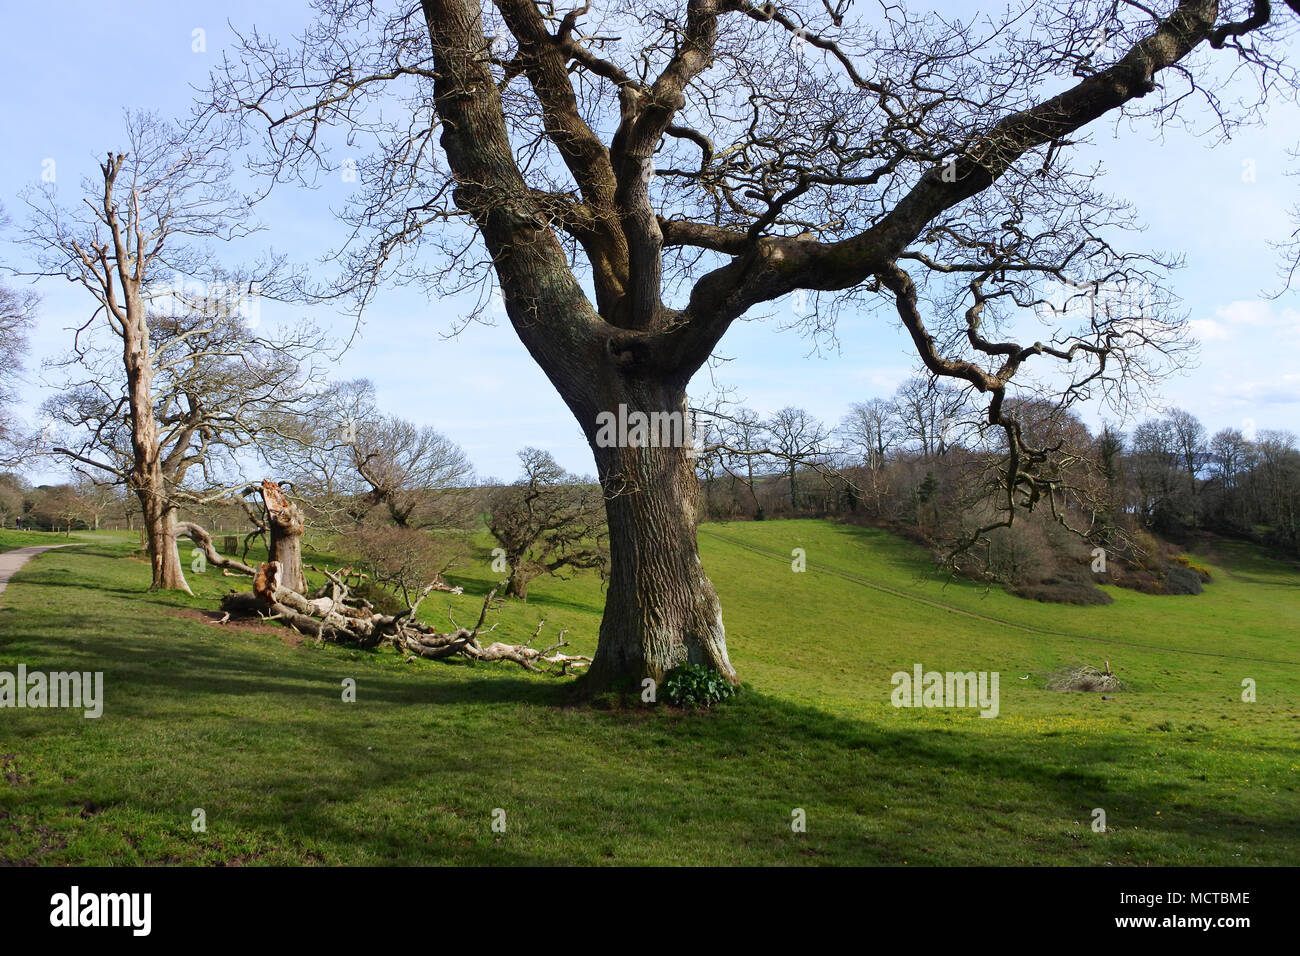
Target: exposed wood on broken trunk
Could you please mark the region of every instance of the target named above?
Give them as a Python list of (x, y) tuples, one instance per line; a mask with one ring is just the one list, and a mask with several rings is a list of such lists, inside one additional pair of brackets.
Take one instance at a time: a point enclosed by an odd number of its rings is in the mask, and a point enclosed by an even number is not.
[(306, 525), (299, 509), (284, 493), (280, 485), (268, 479), (263, 479), (260, 490), (266, 509), (270, 534), (269, 559), (279, 564), (284, 582), (287, 586), (300, 593), (307, 590), (301, 555), (301, 539)]

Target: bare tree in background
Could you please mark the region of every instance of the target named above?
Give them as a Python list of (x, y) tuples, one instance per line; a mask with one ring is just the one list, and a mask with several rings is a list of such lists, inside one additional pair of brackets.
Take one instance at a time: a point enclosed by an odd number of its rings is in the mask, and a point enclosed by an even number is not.
[(783, 464), (787, 479), (792, 512), (799, 509), (798, 478), (800, 468), (823, 462), (829, 453), (830, 432), (823, 424), (805, 410), (788, 406), (776, 412), (765, 424), (769, 446)]
[[(770, 449), (766, 448), (767, 434), (765, 424), (758, 412), (737, 403), (727, 393), (711, 394), (700, 403), (691, 405), (694, 426), (692, 451), (698, 475), (707, 493), (717, 487), (718, 471), (729, 477), (733, 502), (738, 500), (737, 487), (743, 485), (755, 519), (761, 519), (766, 515), (758, 494), (758, 479), (764, 476), (774, 461)], [(703, 508), (707, 511), (711, 505), (706, 501)], [(703, 517), (703, 510), (696, 515)]]
[(1134, 460), (1135, 482), (1140, 495), (1139, 506), (1146, 522), (1166, 531), (1171, 527), (1178, 512), (1178, 487), (1177, 474), (1178, 452), (1171, 424), (1166, 420), (1153, 419), (1142, 422), (1134, 428), (1130, 443), (1131, 453)]
[(1199, 518), (1201, 510), (1198, 486), (1199, 477), (1206, 465), (1209, 453), (1205, 428), (1195, 416), (1183, 409), (1173, 409), (1168, 416), (1175, 448), (1182, 468), (1186, 476), (1190, 503), (1190, 509), (1194, 522)]
[(0, 527), (6, 527), (15, 523), (16, 519), (20, 519), (24, 510), (24, 496), (30, 488), (21, 476), (13, 472), (0, 472)]
[(464, 503), (473, 468), (461, 448), (433, 428), (417, 425), (392, 415), (382, 415), (358, 425), (354, 442), (348, 446), (352, 468), (364, 485), (363, 499), (373, 506), (382, 506), (394, 523), (401, 527), (419, 528), (444, 526), (453, 519), (458, 505)]
[[(19, 382), (28, 346), (27, 335), (34, 322), (38, 299), (34, 292), (16, 290), (5, 284), (0, 284), (0, 467), (14, 467), (21, 463), (25, 455), (20, 442), (21, 429), (14, 416), (13, 407), (18, 398), (16, 388)], [(4, 210), (0, 206), (0, 228), (8, 223)]]
[(1210, 439), (1208, 447), (1217, 500), (1213, 515), (1217, 523), (1225, 527), (1238, 527), (1243, 524), (1248, 511), (1240, 493), (1243, 480), (1253, 466), (1254, 451), (1253, 444), (1240, 429), (1227, 428), (1218, 432)]
[(901, 441), (910, 444), (924, 459), (944, 454), (962, 424), (963, 413), (968, 410), (966, 390), (954, 386), (935, 376), (915, 376), (902, 383), (897, 390), (892, 403), (901, 433)]
[(866, 402), (853, 403), (843, 419), (839, 429), (840, 435), (846, 446), (857, 455), (865, 466), (873, 471), (883, 468), (898, 439), (898, 421), (896, 407), (887, 400), (876, 398)]
[(1274, 531), (1274, 537), (1296, 553), (1300, 553), (1300, 451), (1295, 433), (1283, 430), (1262, 430), (1254, 444), (1256, 468), (1253, 478), (1257, 486), (1255, 497), (1260, 504), (1262, 513), (1269, 515)]
[(461, 448), (435, 429), (382, 413), (376, 405), (374, 383), (362, 379), (335, 383), (303, 401), (302, 405), (266, 424), (275, 437), (266, 443), (304, 497), (333, 530), (342, 532), (366, 518), (377, 507), (398, 527), (418, 529), (464, 526), (474, 468)]
[(105, 514), (116, 508), (120, 508), (120, 500), (119, 489), (113, 482), (94, 479), (103, 475), (95, 476), (78, 473), (72, 482), (72, 486), (81, 503), (82, 515), (92, 530), (99, 530), (101, 521)]
[(566, 569), (604, 569), (608, 560), (603, 544), (605, 533), (603, 517), (604, 505), (599, 489), (564, 471), (547, 451), (529, 447), (518, 453), (524, 473), (514, 484), (496, 489), (490, 500), (489, 529), (501, 547), (509, 574), (505, 592), (507, 596), (526, 599), (528, 582), (542, 574), (559, 574)]
[[(1300, 19), (1265, 2), (1043, 2), (963, 24), (889, 3), (854, 9), (808, 0), (756, 5), (748, 0), (657, 0), (647, 5), (561, 10), (529, 0), (396, 0), (388, 4), (319, 0), (319, 17), (292, 47), (253, 34), (213, 78), (212, 106), (265, 133), (256, 166), (277, 179), (310, 178), (329, 166), (330, 127), (351, 147), (367, 138), (374, 150), (356, 164), (363, 189), (348, 213), (347, 273), (336, 289), (365, 299), (383, 278), (425, 282), (442, 295), (494, 278), (513, 328), (565, 401), (590, 441), (605, 491), (613, 563), (591, 686), (662, 674), (683, 661), (703, 662), (733, 679), (716, 592), (701, 569), (696, 540), (697, 484), (689, 448), (599, 443), (599, 416), (623, 408), (648, 415), (685, 412), (685, 387), (738, 317), (800, 289), (814, 292), (811, 331), (830, 332), (837, 306), (886, 306), (901, 320), (929, 373), (957, 381), (988, 399), (986, 423), (1004, 431), (1009, 509), (989, 526), (1011, 523), (1016, 505), (1051, 493), (1044, 451), (1028, 446), (1005, 401), (1026, 368), (1047, 379), (1063, 404), (1104, 393), (1119, 402), (1177, 359), (1182, 327), (1157, 291), (1165, 263), (1112, 245), (1132, 216), (1100, 190), (1095, 173), (1069, 165), (1080, 131), (1101, 118), (1166, 123), (1194, 96), (1206, 99), (1228, 125), (1254, 115), (1249, 104), (1233, 118), (1204, 78), (1219, 63), (1246, 65), (1265, 89), (1295, 80), (1278, 52)], [(1070, 291), (1054, 299), (1045, 282)]]
[(866, 469), (864, 480), (860, 481), (862, 494), (871, 496), (873, 513), (879, 516), (888, 481), (885, 469), (890, 457), (901, 437), (897, 406), (889, 400), (876, 398), (866, 402), (853, 403), (839, 425), (838, 433), (847, 455), (854, 456)]
[(128, 149), (107, 155), (98, 179), (84, 183), (85, 205), (68, 210), (59, 206), (51, 189), (27, 200), (34, 211), (25, 241), (34, 248), (41, 274), (62, 276), (86, 288), (97, 306), (76, 333), (71, 355), (61, 364), (71, 372), (66, 388), (45, 406), (73, 442), (53, 449), (74, 463), (122, 481), (140, 500), (152, 569), (152, 588), (189, 590), (177, 551), (177, 512), (191, 468), (204, 473), (203, 488), (215, 485), (221, 456), (255, 440), (259, 408), (269, 405), (293, 406), (302, 393), (300, 360), (320, 345), (310, 328), (274, 341), (253, 331), (258, 319), (250, 313), (248, 293), (257, 289), (259, 278), (226, 275), (211, 266), (211, 244), (245, 235), (249, 230), (249, 203), (229, 185), (230, 170), (223, 145), (184, 133), (150, 114), (130, 114), (127, 119)]

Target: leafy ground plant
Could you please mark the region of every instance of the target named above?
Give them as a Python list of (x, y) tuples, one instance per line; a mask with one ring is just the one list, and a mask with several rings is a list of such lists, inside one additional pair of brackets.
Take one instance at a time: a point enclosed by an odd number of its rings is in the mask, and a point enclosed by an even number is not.
[(702, 665), (688, 663), (675, 668), (665, 677), (664, 694), (668, 701), (676, 706), (692, 706), (708, 708), (732, 696), (736, 689), (717, 671)]

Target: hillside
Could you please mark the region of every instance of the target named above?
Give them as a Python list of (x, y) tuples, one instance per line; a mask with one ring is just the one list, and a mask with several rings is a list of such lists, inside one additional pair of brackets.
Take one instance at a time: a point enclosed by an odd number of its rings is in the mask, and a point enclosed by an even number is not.
[[(935, 576), (921, 548), (883, 532), (816, 521), (706, 524), (699, 534), (704, 562), (721, 595), (732, 656), (747, 689), (710, 715), (569, 707), (565, 681), (529, 675), (514, 666), (403, 662), (396, 655), (314, 647), (276, 626), (215, 626), (200, 613), (237, 579), (191, 574), (198, 597), (144, 593), (149, 575), (128, 534), (76, 535), (83, 547), (50, 552), (26, 566), (0, 600), (0, 669), (104, 670), (107, 705), (98, 721), (65, 711), (0, 710), (0, 861), (48, 863), (313, 863), (1086, 864), (1295, 864), (1300, 856), (1300, 625), (1300, 572), (1227, 542), (1196, 558), (1214, 570), (1214, 584), (1198, 597), (1151, 596), (1113, 588), (1113, 606), (1040, 605)], [(598, 577), (535, 581), (528, 602), (501, 611), (497, 636), (524, 640), (544, 616), (547, 636), (567, 628), (577, 651), (591, 653), (602, 604)], [(1000, 716), (986, 721), (973, 709), (898, 709), (890, 705), (891, 675), (919, 663), (927, 670), (998, 671)], [(1110, 697), (1046, 690), (1051, 674), (1073, 663), (1107, 661), (1128, 687)], [(467, 594), (450, 600), (457, 621), (473, 617), (493, 579), (485, 540), (478, 561), (450, 576)], [(449, 601), (426, 601), (422, 617), (446, 620)], [(340, 681), (357, 679), (357, 703), (341, 702)], [(1092, 810), (1106, 809), (1110, 833), (1092, 832)], [(1242, 679), (1256, 681), (1258, 702), (1241, 702)], [(793, 548), (805, 549), (807, 572), (791, 571)], [(795, 808), (807, 813), (807, 833), (790, 831)], [(207, 833), (190, 829), (195, 808), (206, 811)], [(496, 808), (506, 810), (507, 832), (490, 829)]]

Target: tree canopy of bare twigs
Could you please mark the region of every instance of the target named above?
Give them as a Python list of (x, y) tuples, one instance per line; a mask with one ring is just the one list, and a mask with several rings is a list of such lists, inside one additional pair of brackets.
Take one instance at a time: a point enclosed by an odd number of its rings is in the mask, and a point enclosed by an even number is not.
[[(28, 347), (28, 333), (34, 322), (38, 299), (33, 291), (16, 289), (7, 284), (0, 284), (0, 385), (0, 466), (11, 467), (20, 463), (23, 457), (21, 438), (22, 428), (16, 419), (13, 407), (18, 397), (17, 392)], [(4, 211), (0, 206), (0, 227), (7, 225), (7, 218)]]
[[(1025, 2), (962, 22), (904, 4), (682, 0), (562, 6), (531, 0), (396, 0), (387, 4), (321, 0), (316, 21), (287, 45), (253, 32), (213, 76), (208, 118), (232, 117), (260, 139), (254, 166), (276, 180), (310, 180), (331, 166), (330, 137), (370, 151), (357, 163), (363, 189), (346, 214), (345, 270), (332, 291), (366, 301), (382, 280), (424, 283), (443, 294), (478, 286), (485, 303), (497, 286), (511, 325), (567, 403), (592, 444), (607, 503), (613, 562), (593, 682), (661, 675), (682, 660), (706, 663), (732, 678), (717, 598), (700, 568), (694, 534), (697, 491), (688, 450), (598, 443), (597, 417), (623, 407), (655, 415), (684, 412), (686, 385), (737, 319), (799, 289), (813, 295), (807, 331), (830, 335), (840, 308), (886, 309), (907, 331), (926, 370), (983, 396), (985, 425), (1004, 433), (1006, 506), (983, 531), (1014, 520), (1015, 508), (1053, 494), (1047, 451), (1030, 445), (1008, 402), (1022, 385), (1049, 390), (1063, 405), (1098, 395), (1120, 403), (1178, 360), (1187, 340), (1164, 279), (1169, 257), (1118, 245), (1134, 214), (1105, 194), (1098, 172), (1071, 164), (1072, 149), (1097, 120), (1127, 118), (1151, 128), (1183, 118), (1192, 102), (1207, 104), (1223, 130), (1258, 117), (1268, 94), (1296, 87), (1279, 43), (1300, 24), (1294, 11), (1259, 0)], [(1222, 74), (1239, 68), (1255, 84), (1255, 100), (1229, 106)]]
[(467, 523), (473, 467), (462, 449), (436, 429), (381, 412), (376, 403), (374, 384), (365, 379), (334, 383), (275, 418), (272, 456), (308, 500), (319, 522), (334, 531), (345, 531), (378, 509), (386, 519), (403, 528), (464, 528)]
[(250, 233), (250, 203), (231, 186), (228, 154), (221, 142), (179, 129), (150, 114), (136, 113), (126, 117), (126, 149), (108, 154), (97, 177), (83, 183), (83, 202), (70, 208), (60, 204), (51, 186), (26, 197), (32, 213), (24, 240), (34, 251), (38, 274), (64, 277), (90, 293), (86, 321), (75, 330), (69, 356), (54, 365), (67, 374), (63, 390), (47, 402), (44, 410), (63, 431), (49, 449), (100, 481), (119, 481), (139, 497), (147, 529), (154, 587), (188, 590), (176, 548), (176, 510), (180, 502), (227, 495), (248, 481), (236, 474), (230, 487), (217, 488), (238, 470), (233, 455), (258, 439), (261, 420), (270, 408), (291, 409), (301, 401), (309, 372), (303, 362), (322, 345), (319, 334), (307, 326), (273, 337), (258, 329), (257, 299), (262, 282), (273, 282), (278, 266), (271, 260), (246, 273), (227, 272), (214, 264), (214, 245)]

